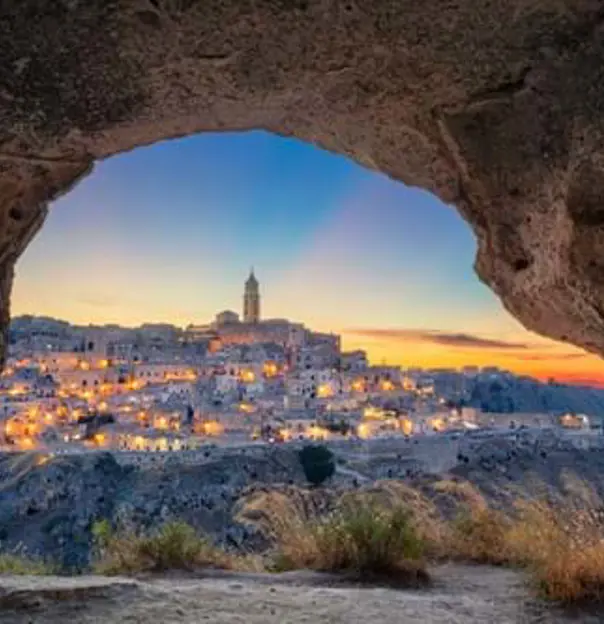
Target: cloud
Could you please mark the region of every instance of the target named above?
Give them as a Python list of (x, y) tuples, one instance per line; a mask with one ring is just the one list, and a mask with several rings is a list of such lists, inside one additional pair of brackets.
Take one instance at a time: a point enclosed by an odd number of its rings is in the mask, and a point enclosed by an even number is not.
[(463, 333), (449, 333), (437, 330), (402, 329), (392, 328), (355, 328), (344, 332), (351, 334), (377, 339), (396, 341), (422, 342), (457, 348), (484, 349), (517, 350), (530, 349), (531, 345), (520, 342), (514, 342), (485, 338), (471, 334)]
[(558, 354), (552, 353), (554, 354), (539, 354), (523, 355), (519, 355), (518, 358), (525, 361), (541, 361), (564, 360), (562, 361), (582, 359), (590, 356), (586, 353), (566, 353)]

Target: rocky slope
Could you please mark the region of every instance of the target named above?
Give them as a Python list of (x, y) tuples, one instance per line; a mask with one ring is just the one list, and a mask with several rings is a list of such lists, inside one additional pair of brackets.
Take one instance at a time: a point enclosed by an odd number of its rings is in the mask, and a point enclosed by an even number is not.
[(140, 467), (119, 464), (110, 453), (99, 453), (56, 457), (46, 461), (44, 456), (36, 454), (0, 456), (0, 541), (7, 550), (23, 547), (31, 554), (42, 554), (69, 569), (80, 569), (88, 563), (91, 544), (91, 526), (95, 520), (106, 517), (123, 526), (141, 529), (157, 526), (170, 518), (180, 518), (214, 536), (217, 541), (233, 547), (253, 538), (249, 531), (233, 522), (231, 512), (234, 504), (244, 489), (254, 484), (303, 483), (304, 478), (295, 453), (276, 448), (267, 450), (263, 457), (249, 457), (243, 454), (213, 459), (190, 465), (168, 460)]
[[(295, 448), (284, 446), (251, 451), (223, 452), (215, 449), (195, 463), (185, 463), (176, 456), (147, 458), (142, 464), (131, 464), (108, 453), (97, 453), (49, 458), (39, 454), (7, 455), (0, 458), (0, 540), (2, 551), (22, 550), (51, 559), (67, 570), (83, 570), (88, 565), (91, 553), (93, 523), (103, 517), (123, 527), (137, 530), (153, 528), (170, 519), (182, 519), (211, 536), (225, 547), (248, 550), (261, 549), (266, 543), (252, 527), (234, 521), (242, 495), (259, 488), (306, 486)], [(489, 497), (503, 503), (501, 491), (513, 485), (525, 493), (544, 486), (558, 492), (564, 485), (565, 476), (572, 473), (604, 494), (604, 454), (597, 444), (593, 450), (583, 449), (571, 438), (517, 433), (480, 440), (448, 441), (444, 438), (439, 441), (452, 446), (450, 472), (475, 484)], [(436, 465), (446, 449), (435, 439), (416, 445), (403, 442), (386, 454), (380, 445), (376, 454), (349, 453), (346, 463), (339, 462), (336, 476), (320, 493), (321, 505), (328, 503), (338, 490), (365, 486), (381, 478), (401, 478), (421, 486), (441, 477), (408, 470), (413, 454), (421, 458), (421, 466)]]

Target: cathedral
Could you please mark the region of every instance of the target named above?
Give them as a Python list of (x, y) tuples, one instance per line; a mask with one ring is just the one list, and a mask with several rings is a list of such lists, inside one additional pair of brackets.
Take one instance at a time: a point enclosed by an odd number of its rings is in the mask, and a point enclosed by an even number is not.
[(252, 268), (250, 275), (245, 283), (243, 309), (243, 319), (244, 323), (258, 323), (260, 320), (260, 302), (259, 285)]
[(296, 348), (305, 344), (308, 333), (303, 324), (292, 322), (286, 319), (269, 319), (261, 320), (260, 313), (260, 296), (259, 283), (252, 269), (245, 283), (243, 301), (243, 319), (240, 319), (238, 314), (230, 310), (225, 310), (216, 315), (214, 322), (209, 325), (196, 327), (191, 325), (188, 330), (190, 336), (209, 340), (209, 351), (215, 352), (229, 345), (239, 345), (269, 343), (279, 345), (285, 348)]

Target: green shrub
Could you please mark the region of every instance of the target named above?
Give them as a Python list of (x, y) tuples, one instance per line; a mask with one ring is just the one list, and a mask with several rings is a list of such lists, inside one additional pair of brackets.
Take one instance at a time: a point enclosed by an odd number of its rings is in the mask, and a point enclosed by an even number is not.
[(319, 486), (334, 474), (336, 468), (334, 455), (326, 446), (309, 444), (303, 447), (299, 452), (299, 459), (308, 482), (315, 486)]
[(391, 509), (382, 508), (375, 504), (358, 500), (354, 505), (348, 504), (315, 526), (313, 530), (317, 543), (317, 550), (321, 555), (314, 567), (319, 570), (344, 572), (365, 581), (374, 578), (396, 582), (415, 583), (428, 580), (422, 562), (424, 548), (423, 543), (414, 528), (408, 511), (402, 507)]
[(234, 568), (234, 559), (225, 552), (214, 546), (204, 537), (198, 535), (193, 527), (183, 522), (175, 521), (165, 524), (155, 532), (148, 535), (137, 535), (127, 532), (113, 532), (106, 521), (100, 521), (93, 526), (97, 559), (93, 567), (96, 572), (103, 574), (127, 574), (173, 570), (191, 570), (201, 567)]
[(307, 569), (338, 573), (366, 582), (376, 581), (406, 585), (416, 585), (426, 582), (428, 578), (423, 561), (424, 543), (416, 528), (408, 511), (399, 504), (388, 508), (373, 497), (362, 494), (341, 496), (331, 513), (318, 515), (310, 510), (311, 492), (299, 491), (296, 498), (280, 492), (268, 492), (251, 501), (244, 515), (239, 517), (253, 522), (274, 545), (270, 569), (277, 572), (298, 569)]
[(113, 530), (110, 522), (106, 519), (101, 519), (93, 523), (91, 527), (91, 532), (93, 537), (93, 541), (96, 548), (101, 549), (105, 548), (113, 534)]

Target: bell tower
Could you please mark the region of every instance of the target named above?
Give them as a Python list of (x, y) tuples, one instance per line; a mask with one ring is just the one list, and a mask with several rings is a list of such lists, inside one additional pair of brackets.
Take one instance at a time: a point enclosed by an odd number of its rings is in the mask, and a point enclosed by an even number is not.
[(253, 267), (245, 284), (244, 295), (244, 302), (243, 319), (245, 323), (258, 323), (260, 319), (260, 301), (259, 284), (254, 274)]

